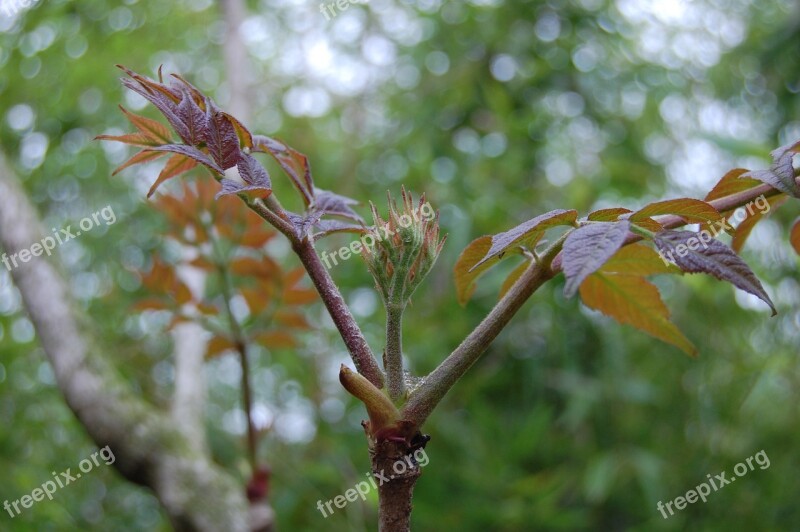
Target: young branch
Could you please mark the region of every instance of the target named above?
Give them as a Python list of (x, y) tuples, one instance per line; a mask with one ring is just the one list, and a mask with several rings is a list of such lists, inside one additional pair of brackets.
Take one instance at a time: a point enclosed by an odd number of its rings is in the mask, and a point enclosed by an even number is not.
[(294, 242), (293, 248), (307, 271), (314, 285), (321, 297), (349, 352), (358, 372), (365, 377), (375, 386), (380, 389), (384, 387), (384, 375), (377, 362), (360, 328), (352, 315), (339, 290), (319, 258), (312, 242), (307, 239), (299, 242)]
[(386, 346), (383, 359), (386, 373), (387, 387), (391, 399), (396, 402), (404, 397), (405, 391), (405, 383), (403, 371), (402, 350), (402, 320), (404, 309), (400, 306), (389, 304), (386, 310), (387, 314), (386, 319)]
[(563, 244), (563, 237), (556, 242), (537, 260), (532, 263), (512, 287), (485, 318), (464, 340), (424, 381), (422, 385), (412, 394), (403, 410), (403, 418), (412, 422), (417, 426), (421, 426), (436, 406), (452, 387), (480, 357), (530, 296), (543, 284), (553, 276), (550, 272), (550, 263), (559, 252)]
[[(403, 411), (403, 418), (421, 426), (433, 410), (452, 387), (480, 357), (531, 295), (548, 280), (556, 276), (562, 270), (560, 247), (556, 242), (539, 261), (533, 262), (486, 317), (448, 357), (426, 378), (424, 382), (411, 396)], [(769, 185), (764, 184), (708, 202), (721, 212), (744, 206), (761, 196), (768, 197), (781, 193)], [(685, 225), (687, 220), (679, 216), (667, 215), (654, 218), (666, 229), (671, 229)], [(642, 240), (642, 236), (630, 232), (625, 241), (626, 245)]]

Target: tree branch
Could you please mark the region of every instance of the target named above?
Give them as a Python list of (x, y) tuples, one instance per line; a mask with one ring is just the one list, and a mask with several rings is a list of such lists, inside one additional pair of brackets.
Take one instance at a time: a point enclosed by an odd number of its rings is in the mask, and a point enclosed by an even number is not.
[(293, 249), (302, 262), (344, 341), (358, 372), (368, 379), (373, 385), (380, 389), (384, 387), (384, 376), (360, 328), (352, 315), (339, 290), (319, 258), (311, 240), (305, 240), (294, 245)]
[[(561, 259), (560, 246), (553, 245), (541, 260), (532, 263), (517, 281), (486, 317), (448, 357), (425, 379), (423, 383), (411, 396), (403, 411), (403, 418), (421, 426), (442, 399), (453, 386), (480, 357), (530, 296), (548, 280), (556, 276), (561, 270)], [(744, 206), (761, 196), (770, 197), (781, 193), (769, 185), (764, 184), (708, 202), (721, 212)], [(687, 224), (686, 220), (679, 216), (667, 215), (654, 218), (667, 230)], [(630, 232), (623, 245), (627, 245), (642, 240), (642, 236)], [(551, 251), (556, 251), (548, 260), (547, 256)]]

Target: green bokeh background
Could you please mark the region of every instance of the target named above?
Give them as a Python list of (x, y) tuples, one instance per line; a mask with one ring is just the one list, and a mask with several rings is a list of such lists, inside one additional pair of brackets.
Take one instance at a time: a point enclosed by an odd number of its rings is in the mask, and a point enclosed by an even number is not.
[[(487, 275), (467, 307), (457, 305), (451, 272), (459, 252), (476, 236), (500, 232), (552, 208), (637, 207), (653, 199), (683, 195), (701, 197), (730, 167), (765, 167), (769, 149), (800, 137), (800, 12), (794, 2), (741, 0), (656, 1), (376, 0), (351, 5), (328, 22), (314, 0), (248, 1), (243, 37), (254, 115), (241, 118), (253, 131), (276, 136), (310, 157), (318, 186), (382, 206), (386, 190), (424, 192), (440, 213), (448, 244), (407, 315), (405, 343), (410, 366), (418, 373), (430, 372), (492, 307), (508, 263)], [(415, 491), (413, 522), (415, 530), (792, 530), (800, 528), (798, 461), (800, 385), (800, 288), (797, 259), (787, 244), (787, 227), (800, 211), (791, 201), (756, 229), (743, 253), (779, 307), (778, 317), (731, 287), (700, 276), (657, 280), (676, 322), (701, 351), (697, 359), (565, 299), (560, 278), (539, 291), (430, 419), (428, 463)], [(48, 227), (64, 227), (109, 204), (119, 221), (59, 248), (58, 261), (113, 360), (131, 384), (158, 405), (166, 406), (173, 382), (165, 320), (129, 312), (142, 293), (137, 274), (163, 244), (164, 216), (143, 198), (158, 166), (137, 167), (112, 178), (111, 171), (129, 155), (124, 147), (90, 141), (95, 135), (129, 130), (116, 104), (139, 110), (143, 102), (122, 92), (116, 62), (152, 76), (162, 63), (166, 72), (180, 72), (226, 107), (229, 92), (221, 47), (226, 37), (219, 6), (210, 0), (149, 1), (42, 0), (9, 18), (0, 13), (0, 145)], [(273, 468), (271, 497), (280, 530), (375, 530), (376, 500), (354, 503), (323, 520), (315, 503), (331, 499), (362, 479), (369, 467), (362, 430), (363, 407), (340, 390), (336, 376), (345, 351), (319, 305), (308, 310), (316, 329), (302, 336), (300, 350), (258, 349), (254, 374), (258, 407), (272, 427), (258, 449)], [(66, 407), (8, 274), (0, 267), (0, 501), (17, 499), (97, 449)], [(0, 530), (170, 530), (156, 498), (104, 466), (14, 519), (0, 513)], [(208, 431), (215, 458), (245, 479), (236, 358), (229, 356), (209, 362)], [(352, 259), (332, 270), (375, 350), (382, 342), (382, 311), (362, 263)], [(743, 460), (764, 449), (771, 467), (755, 471), (665, 521), (655, 507)], [(336, 249), (350, 240), (341, 236), (320, 242), (319, 249)], [(287, 267), (297, 265), (283, 245), (272, 250)], [(282, 201), (290, 187), (272, 172)]]

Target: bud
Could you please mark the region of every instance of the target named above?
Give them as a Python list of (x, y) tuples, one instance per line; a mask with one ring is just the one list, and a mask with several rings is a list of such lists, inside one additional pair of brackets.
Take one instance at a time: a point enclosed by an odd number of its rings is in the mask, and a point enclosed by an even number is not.
[(370, 420), (368, 430), (373, 437), (376, 432), (394, 424), (400, 418), (400, 413), (388, 397), (380, 390), (373, 385), (369, 380), (341, 364), (339, 376), (340, 382), (347, 391), (365, 404)]
[(374, 204), (370, 203), (374, 222), (374, 226), (367, 231), (377, 244), (373, 247), (366, 248), (362, 254), (381, 294), (385, 304), (405, 306), (414, 291), (429, 273), (436, 261), (446, 239), (439, 239), (438, 215), (426, 201), (424, 194), (420, 199), (418, 205), (414, 206), (412, 196), (402, 188), (402, 200), (400, 209), (390, 195), (388, 195), (389, 211), (388, 220), (383, 220), (377, 212)]

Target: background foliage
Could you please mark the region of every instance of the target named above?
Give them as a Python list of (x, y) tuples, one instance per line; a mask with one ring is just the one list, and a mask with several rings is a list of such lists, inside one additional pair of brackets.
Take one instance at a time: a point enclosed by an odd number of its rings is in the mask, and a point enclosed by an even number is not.
[[(732, 166), (764, 167), (769, 149), (800, 137), (798, 7), (787, 1), (712, 0), (672, 1), (368, 0), (326, 21), (315, 1), (251, 1), (243, 32), (255, 113), (244, 121), (253, 131), (276, 136), (309, 156), (319, 185), (359, 199), (381, 202), (386, 189), (424, 191), (441, 213), (443, 231), (450, 235), (439, 262), (407, 315), (405, 346), (412, 366), (430, 371), (493, 305), (505, 267), (491, 272), (465, 309), (457, 304), (450, 271), (458, 254), (475, 236), (500, 232), (549, 209), (565, 207), (586, 211), (615, 203), (634, 208), (666, 195), (698, 195)], [(798, 466), (800, 299), (797, 266), (781, 231), (798, 212), (795, 205), (757, 227), (743, 254), (779, 307), (775, 319), (751, 298), (702, 277), (659, 281), (676, 321), (701, 352), (697, 359), (563, 299), (561, 279), (541, 290), (429, 421), (429, 464), (417, 486), (413, 521), (420, 530), (734, 529), (787, 530), (800, 524)], [(163, 403), (173, 382), (166, 313), (130, 311), (147, 293), (138, 272), (149, 270), (156, 252), (169, 257), (167, 216), (144, 199), (157, 167), (138, 167), (111, 178), (111, 170), (129, 155), (123, 145), (90, 141), (96, 134), (128, 131), (117, 101), (138, 112), (145, 102), (121, 89), (116, 62), (152, 76), (158, 67), (183, 74), (225, 106), (228, 92), (221, 48), (225, 33), (218, 6), (209, 0), (115, 2), (42, 0), (13, 18), (0, 18), (0, 143), (49, 227), (63, 227), (109, 204), (119, 221), (64, 245), (57, 253), (78, 300), (86, 307), (113, 360), (145, 395)], [(311, 330), (299, 336), (300, 348), (258, 348), (254, 373), (257, 419), (267, 432), (259, 451), (273, 467), (271, 497), (281, 530), (368, 530), (375, 521), (375, 502), (352, 504), (323, 521), (314, 504), (333, 498), (362, 478), (369, 467), (359, 423), (365, 412), (338, 386), (337, 371), (347, 354), (318, 303), (306, 309)], [(5, 269), (0, 268), (0, 471), (0, 500), (15, 499), (95, 451), (63, 402)], [(169, 529), (154, 498), (104, 467), (12, 520), (3, 513), (2, 530), (164, 530)], [(209, 361), (208, 432), (218, 461), (246, 475), (237, 359), (225, 354)], [(763, 448), (772, 464), (664, 521), (655, 503), (672, 499)], [(354, 259), (333, 270), (373, 346), (382, 342), (382, 316), (365, 267)], [(277, 238), (266, 249), (287, 271), (296, 266)], [(319, 247), (332, 250), (351, 241), (335, 236)]]

